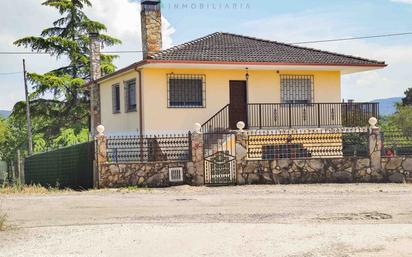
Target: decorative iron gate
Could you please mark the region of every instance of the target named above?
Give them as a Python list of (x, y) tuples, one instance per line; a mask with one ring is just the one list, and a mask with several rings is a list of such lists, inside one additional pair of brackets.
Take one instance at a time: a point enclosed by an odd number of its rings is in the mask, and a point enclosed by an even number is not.
[(228, 185), (236, 183), (236, 136), (234, 133), (226, 132), (220, 133), (206, 133), (203, 135), (204, 143), (204, 159), (205, 181), (205, 185)]

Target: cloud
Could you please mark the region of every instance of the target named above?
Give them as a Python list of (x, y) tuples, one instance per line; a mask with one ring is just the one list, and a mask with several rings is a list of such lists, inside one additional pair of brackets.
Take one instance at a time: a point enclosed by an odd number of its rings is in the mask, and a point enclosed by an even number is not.
[(391, 0), (391, 2), (403, 3), (408, 4), (412, 4), (412, 0)]
[[(348, 75), (344, 75), (342, 79), (342, 94), (344, 99), (354, 99), (358, 101), (368, 101), (380, 98), (401, 96), (408, 87), (412, 87), (412, 73), (409, 71), (412, 66), (412, 46), (407, 44), (402, 44), (395, 40), (383, 43), (382, 41), (374, 40), (367, 41), (363, 40), (357, 40), (355, 41), (349, 41), (329, 43), (309, 44), (305, 46), (309, 47), (362, 57), (382, 61), (386, 61), (389, 66), (385, 69)], [(360, 34), (358, 25), (350, 23), (350, 19), (342, 19), (342, 14), (338, 13), (324, 12), (318, 10), (284, 15), (274, 16), (270, 18), (251, 21), (243, 24), (244, 29), (248, 31), (253, 31), (254, 36), (269, 39), (286, 42), (294, 42), (347, 37), (356, 36)]]
[[(107, 26), (109, 34), (122, 40), (122, 45), (113, 47), (111, 50), (119, 49), (134, 50), (141, 50), (142, 46), (141, 42), (140, 5), (136, 2), (131, 2), (127, 0), (119, 0), (103, 1), (93, 0), (93, 7), (85, 10), (86, 14), (91, 18), (101, 22)], [(173, 44), (172, 36), (175, 30), (166, 18), (162, 17), (163, 48), (170, 48)], [(120, 60), (116, 61), (116, 64), (120, 67), (125, 66), (142, 58), (142, 53), (128, 54), (122, 54)]]
[[(58, 18), (58, 12), (53, 8), (41, 6), (42, 0), (19, 0), (17, 1), (4, 1), (0, 10), (0, 50), (5, 51), (23, 51), (24, 49), (13, 46), (13, 42), (22, 37), (32, 35), (39, 35), (42, 29), (51, 26), (52, 22)], [(140, 13), (140, 6), (137, 2), (133, 3), (127, 0), (113, 0), (109, 1), (97, 0), (92, 0), (93, 8), (89, 8), (85, 9), (86, 14), (91, 18), (106, 24), (108, 29), (107, 33), (122, 40), (123, 44), (118, 46), (104, 49), (105, 50), (141, 50)], [(0, 109), (11, 109), (16, 101), (24, 99), (24, 91), (22, 77), (21, 73), (14, 75), (0, 76)], [(45, 72), (54, 68), (59, 67), (64, 63), (64, 60), (57, 60), (49, 56), (37, 55), (25, 56), (29, 72)], [(23, 56), (0, 56), (0, 73), (21, 71), (22, 61)], [(163, 35), (164, 47), (169, 47), (173, 45), (172, 35), (175, 31), (167, 19), (163, 17)], [(119, 68), (142, 59), (142, 53), (137, 53), (133, 54), (121, 54), (119, 59), (114, 62)]]

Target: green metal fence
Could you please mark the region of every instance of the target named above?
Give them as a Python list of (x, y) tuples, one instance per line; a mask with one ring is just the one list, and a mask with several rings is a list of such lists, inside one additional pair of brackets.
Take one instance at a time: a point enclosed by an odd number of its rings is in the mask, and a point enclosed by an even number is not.
[(44, 153), (34, 155), (26, 158), (24, 167), (25, 171), (25, 182), (28, 184), (40, 184), (44, 186), (58, 186), (64, 188), (83, 188), (85, 189), (93, 187), (93, 164), (95, 157), (94, 151), (95, 147), (95, 142), (88, 142)]
[(6, 182), (8, 171), (8, 167), (6, 162), (0, 160), (0, 184), (2, 184), (5, 180)]

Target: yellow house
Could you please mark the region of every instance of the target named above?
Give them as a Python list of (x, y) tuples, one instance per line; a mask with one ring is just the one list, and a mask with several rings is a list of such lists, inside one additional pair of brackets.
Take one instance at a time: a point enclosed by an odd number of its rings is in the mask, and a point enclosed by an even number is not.
[(153, 134), (191, 131), (196, 123), (203, 125), (204, 132), (213, 132), (235, 129), (239, 121), (245, 122), (245, 127), (251, 129), (304, 128), (317, 127), (349, 127), (366, 125), (368, 118), (379, 115), (377, 103), (342, 103), (341, 90), (341, 75), (383, 68), (387, 65), (382, 62), (266, 40), (227, 33), (216, 33), (161, 51), (161, 23), (160, 6), (158, 1), (142, 1), (142, 32), (144, 59), (107, 76), (96, 79), (89, 84), (97, 89), (92, 97), (93, 126), (104, 124), (107, 134)]

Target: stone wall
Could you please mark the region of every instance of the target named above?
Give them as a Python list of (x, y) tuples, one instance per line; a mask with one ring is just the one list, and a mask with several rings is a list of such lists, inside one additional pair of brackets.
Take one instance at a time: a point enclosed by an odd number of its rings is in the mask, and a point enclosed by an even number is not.
[(380, 181), (381, 175), (371, 171), (369, 159), (341, 158), (339, 159), (317, 159), (295, 160), (256, 161), (252, 161), (244, 160), (239, 164), (237, 173), (238, 177), (238, 184), (282, 184), (327, 183), (343, 183)]
[(370, 156), (367, 158), (334, 158), (312, 159), (288, 159), (268, 161), (262, 160), (247, 160), (247, 133), (238, 132), (236, 139), (237, 181), (237, 185), (252, 184), (293, 184), (316, 183), (382, 183), (386, 182), (397, 183), (402, 183), (411, 178), (412, 170), (412, 157), (386, 158), (381, 158), (380, 134), (378, 129), (373, 129), (370, 134), (369, 145)]
[[(203, 155), (203, 134), (199, 133), (192, 133), (191, 148), (192, 155), (191, 160), (181, 162), (171, 161), (167, 161), (132, 163), (108, 163), (106, 147), (107, 139), (104, 135), (97, 135), (97, 145), (96, 149), (97, 153), (97, 158), (98, 174), (95, 176), (98, 177), (98, 186), (101, 188), (108, 188), (130, 186), (153, 187), (166, 187), (174, 185), (185, 184), (196, 186), (204, 186)], [(175, 167), (183, 167), (184, 177), (184, 182), (180, 183), (169, 183), (169, 168), (173, 168)]]
[[(380, 139), (377, 133), (372, 131), (370, 141), (370, 156), (366, 158), (358, 158), (354, 157), (348, 158), (299, 159), (265, 160), (248, 160), (247, 155), (247, 133), (238, 132), (236, 136), (236, 185), (255, 184), (293, 184), (316, 183), (383, 183), (387, 182), (396, 183), (404, 183), (412, 178), (412, 157), (381, 158), (380, 151)], [(180, 183), (195, 186), (201, 186), (205, 185), (203, 146), (203, 133), (193, 133), (191, 143), (192, 154), (190, 162), (164, 162), (130, 163), (117, 164), (113, 163), (107, 163), (106, 150), (106, 137), (102, 135), (97, 136), (98, 166), (98, 181), (100, 187), (117, 187), (130, 186), (153, 187), (164, 187), (178, 185), (169, 182), (169, 167), (184, 167), (184, 182)]]
[[(135, 163), (113, 164), (102, 164), (101, 167), (99, 179), (99, 187), (104, 188), (111, 188), (132, 186), (147, 187), (167, 187), (172, 185), (187, 184), (191, 183), (192, 179), (187, 172), (187, 167), (186, 163), (158, 162), (151, 163)], [(185, 181), (184, 183), (169, 183), (169, 169), (174, 167), (184, 167)]]
[(385, 172), (385, 176), (387, 180), (387, 181), (397, 183), (403, 183), (408, 180), (412, 179), (412, 157), (408, 157), (404, 156), (406, 157), (382, 158), (382, 168)]
[(383, 170), (372, 170), (369, 158), (348, 158), (326, 159), (287, 160), (267, 161), (251, 161), (245, 160), (238, 164), (237, 177), (237, 184), (241, 185), (248, 184), (283, 184), (328, 183), (383, 183), (387, 182), (394, 183), (403, 183), (412, 175), (412, 158), (383, 158), (382, 161)]

